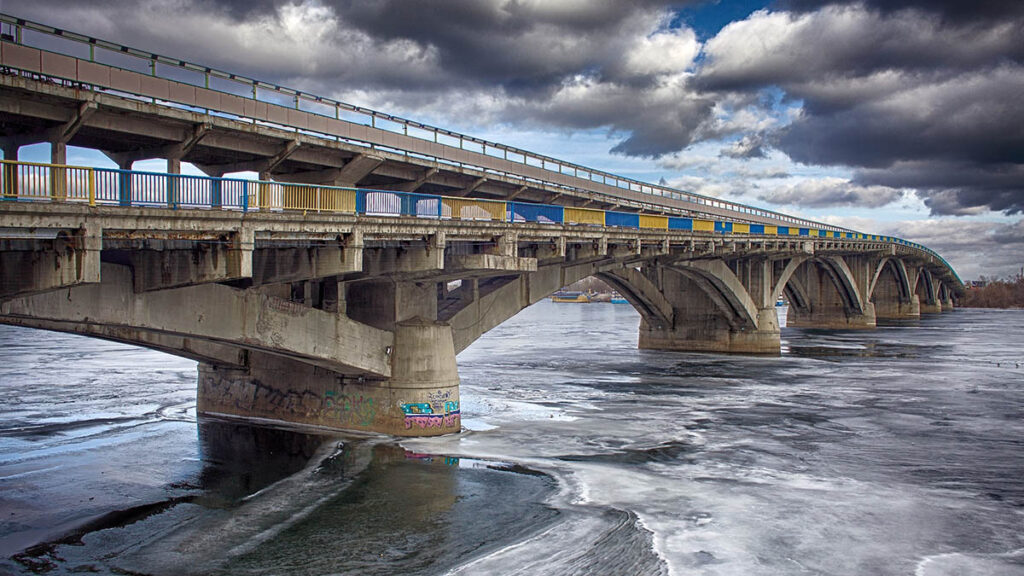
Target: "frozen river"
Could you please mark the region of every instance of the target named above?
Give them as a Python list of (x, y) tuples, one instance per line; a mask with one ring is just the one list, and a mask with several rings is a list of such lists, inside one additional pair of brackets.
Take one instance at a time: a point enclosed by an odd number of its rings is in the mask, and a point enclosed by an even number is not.
[(158, 353), (85, 338), (0, 326), (0, 573), (96, 571), (135, 574), (829, 574), (1024, 575), (1024, 312), (961, 310), (875, 331), (841, 332), (783, 329), (783, 355), (767, 358), (637, 351), (637, 315), (628, 305), (555, 304), (544, 301), (493, 330), (459, 356), (464, 433), (439, 438), (398, 441), (382, 436), (331, 436), (304, 430), (275, 429), (195, 417), (195, 363)]

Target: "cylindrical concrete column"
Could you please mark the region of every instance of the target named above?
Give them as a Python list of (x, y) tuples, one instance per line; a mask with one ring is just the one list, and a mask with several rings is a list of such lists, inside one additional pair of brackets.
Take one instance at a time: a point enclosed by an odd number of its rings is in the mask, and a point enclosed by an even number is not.
[(272, 420), (348, 430), (367, 431), (404, 436), (431, 436), (457, 432), (461, 429), (459, 385), (451, 328), (446, 324), (416, 319), (396, 324), (394, 344), (390, 352), (392, 360), (392, 377), (387, 380), (373, 380), (343, 375), (296, 360), (250, 351), (247, 369), (227, 368), (199, 363), (197, 406), (200, 413)]

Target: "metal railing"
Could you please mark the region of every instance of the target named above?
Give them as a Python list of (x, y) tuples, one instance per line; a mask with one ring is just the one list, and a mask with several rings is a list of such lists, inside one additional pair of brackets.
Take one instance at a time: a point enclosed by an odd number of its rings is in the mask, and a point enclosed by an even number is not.
[(530, 223), (639, 229), (681, 230), (721, 235), (793, 236), (798, 237), (871, 241), (907, 246), (924, 252), (938, 259), (956, 276), (955, 270), (939, 255), (925, 246), (894, 237), (806, 227), (775, 226), (736, 221), (660, 216), (519, 202), (461, 198), (385, 190), (282, 183), (277, 182), (12, 161), (2, 160), (0, 164), (0, 201), (72, 202), (111, 206), (204, 209), (261, 212), (343, 213), (361, 216), (486, 221), (510, 223)]
[[(262, 102), (354, 124), (363, 125), (542, 170), (552, 175), (568, 176), (647, 196), (647, 200), (637, 201), (551, 180), (535, 178), (511, 171), (499, 171), (494, 168), (402, 149), (393, 149), (396, 153), (430, 159), (439, 163), (470, 167), (486, 173), (496, 173), (526, 182), (535, 182), (551, 187), (600, 196), (621, 204), (679, 214), (714, 209), (736, 212), (736, 219), (761, 218), (800, 226), (839, 231), (847, 229), (763, 209), (623, 177), (554, 158), (301, 91), (126, 46), (0, 13), (0, 35), (2, 41), (62, 55), (128, 72), (150, 76), (252, 101)], [(239, 110), (218, 109), (214, 104), (179, 104), (184, 107), (250, 120), (264, 122)], [(119, 95), (134, 95), (124, 89), (92, 79), (88, 83), (92, 89), (109, 90)], [(286, 119), (282, 125), (303, 133), (341, 140), (337, 135), (287, 124)], [(81, 81), (71, 71), (62, 75), (56, 68), (46, 73), (66, 80)], [(693, 204), (685, 208), (659, 203), (659, 199), (670, 199)], [(392, 150), (388, 146), (369, 141), (359, 141), (361, 145), (383, 150)], [(171, 95), (159, 99), (160, 103), (176, 104)], [(137, 97), (158, 100), (152, 96), (135, 93)], [(32, 73), (40, 73), (30, 67), (23, 70)], [(5, 61), (4, 66), (19, 69)], [(346, 136), (345, 141), (358, 140)]]

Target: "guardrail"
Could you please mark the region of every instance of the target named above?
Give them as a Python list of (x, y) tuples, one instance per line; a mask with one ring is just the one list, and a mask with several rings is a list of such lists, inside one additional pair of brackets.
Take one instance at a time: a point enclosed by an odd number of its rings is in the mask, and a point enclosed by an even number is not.
[[(387, 131), (450, 147), (458, 151), (468, 151), (528, 167), (539, 168), (549, 175), (570, 176), (647, 196), (649, 205), (667, 212), (707, 212), (708, 208), (735, 212), (737, 220), (748, 216), (801, 226), (836, 231), (847, 231), (842, 228), (799, 218), (776, 212), (627, 178), (512, 147), (251, 78), (164, 56), (0, 13), (0, 39), (3, 45), (26, 46), (51, 54), (57, 54), (73, 58), (80, 62), (103, 65), (128, 74), (119, 81), (95, 72), (83, 73), (81, 66), (71, 62), (55, 62), (47, 69), (45, 56), (32, 61), (31, 55), (3, 56), (3, 66), (28, 73), (67, 80), (98, 89), (174, 105), (174, 89), (163, 95), (146, 94), (135, 75), (154, 77), (240, 100), (228, 105), (215, 98), (197, 98), (192, 102), (177, 105), (261, 122), (267, 120), (248, 115), (241, 100), (266, 103), (340, 121)], [(599, 195), (630, 204), (634, 201), (546, 179), (538, 179), (515, 172), (498, 171), (491, 167), (429, 154), (390, 147), (363, 140), (361, 145), (429, 159), (446, 164), (455, 164), (561, 189)], [(657, 203), (662, 197), (693, 204), (685, 208)], [(293, 130), (316, 134), (316, 129), (305, 126), (290, 125)], [(337, 135), (324, 132), (325, 138), (340, 139)], [(281, 125), (288, 126), (286, 117)], [(357, 140), (346, 136), (345, 141)]]
[(906, 246), (926, 252), (940, 261), (956, 275), (955, 270), (939, 255), (925, 246), (895, 237), (807, 227), (776, 226), (725, 220), (712, 220), (600, 210), (520, 202), (462, 198), (384, 190), (296, 184), (263, 181), (1, 160), (0, 165), (0, 201), (79, 202), (93, 206), (154, 207), (172, 209), (214, 209), (256, 212), (344, 213), (365, 216), (417, 218), (642, 229), (681, 230), (723, 235), (787, 236), (875, 241)]

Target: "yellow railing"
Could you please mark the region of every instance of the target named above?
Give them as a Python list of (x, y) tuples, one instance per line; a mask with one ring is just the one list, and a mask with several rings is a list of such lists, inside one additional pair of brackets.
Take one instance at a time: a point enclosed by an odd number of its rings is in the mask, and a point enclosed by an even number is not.
[(600, 210), (581, 208), (575, 208), (565, 207), (563, 216), (564, 222), (568, 224), (585, 224), (601, 226), (605, 226), (605, 212)]
[(639, 227), (644, 228), (667, 229), (669, 220), (667, 216), (663, 216), (640, 214), (639, 217)]
[[(356, 213), (356, 191), (352, 189), (340, 189), (336, 188), (302, 185), (283, 185), (281, 192), (282, 201), (280, 207), (286, 210), (296, 210), (322, 212), (339, 212)], [(267, 208), (272, 209), (276, 207), (268, 203)]]
[(503, 221), (506, 217), (506, 203), (499, 201), (475, 200), (445, 197), (441, 197), (441, 217), (446, 218), (466, 220), (486, 220)]
[(692, 224), (693, 231), (697, 231), (714, 232), (715, 229), (714, 222), (712, 221), (693, 219)]
[(91, 205), (95, 205), (96, 195), (96, 180), (93, 168), (76, 166), (0, 160), (0, 194), (6, 199), (14, 199), (87, 202)]

